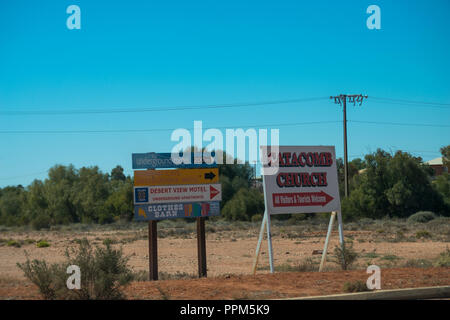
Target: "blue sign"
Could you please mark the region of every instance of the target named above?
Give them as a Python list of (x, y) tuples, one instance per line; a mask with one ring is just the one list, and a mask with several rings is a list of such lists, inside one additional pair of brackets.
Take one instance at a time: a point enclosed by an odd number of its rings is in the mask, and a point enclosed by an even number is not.
[(155, 204), (135, 205), (135, 212), (134, 216), (136, 221), (160, 220), (164, 219), (185, 218), (197, 217), (216, 216), (220, 215), (220, 202), (216, 201), (214, 202), (179, 203), (167, 204)]
[[(136, 153), (132, 154), (132, 169), (145, 169), (168, 168), (200, 168), (217, 167), (218, 164), (194, 163), (194, 153), (191, 153), (191, 160), (189, 164), (183, 163), (177, 164), (173, 162), (171, 157), (171, 153), (156, 153), (153, 152), (149, 153)], [(202, 155), (201, 153), (195, 153), (195, 157), (197, 157), (201, 159)]]
[(135, 203), (147, 203), (148, 201), (148, 188), (144, 187), (138, 187), (140, 188), (135, 188)]

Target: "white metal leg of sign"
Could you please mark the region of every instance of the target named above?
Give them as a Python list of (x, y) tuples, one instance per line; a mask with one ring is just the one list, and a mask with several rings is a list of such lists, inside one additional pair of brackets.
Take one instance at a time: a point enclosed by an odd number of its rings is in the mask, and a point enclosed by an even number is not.
[(344, 246), (344, 237), (343, 230), (342, 215), (340, 209), (337, 214), (338, 222), (339, 237), (341, 248), (345, 247)]
[(265, 231), (267, 215), (267, 211), (265, 211), (264, 214), (262, 222), (257, 246), (255, 256), (252, 272), (253, 275), (255, 275), (258, 261), (260, 252), (261, 250), (261, 245), (263, 238), (263, 236)]
[(266, 230), (267, 230), (268, 249), (269, 256), (270, 270), (271, 273), (274, 273), (273, 256), (272, 243), (270, 223), (270, 215), (267, 211), (266, 217), (267, 216), (266, 220), (267, 226)]
[(325, 262), (327, 253), (328, 245), (332, 230), (336, 214), (337, 213), (333, 211), (331, 214), (328, 230), (325, 242), (319, 269), (319, 272), (321, 272), (323, 268), (323, 266)]

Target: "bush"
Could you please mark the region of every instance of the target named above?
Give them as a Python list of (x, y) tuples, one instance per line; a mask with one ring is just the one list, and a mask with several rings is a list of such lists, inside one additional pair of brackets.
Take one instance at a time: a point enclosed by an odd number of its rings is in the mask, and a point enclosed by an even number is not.
[(432, 262), (428, 260), (422, 259), (409, 259), (411, 260), (407, 260), (407, 261), (404, 265), (404, 267), (409, 268), (407, 267), (414, 268), (427, 268), (432, 267)]
[[(386, 215), (393, 217), (406, 218), (419, 210), (428, 210), (443, 214), (448, 214), (448, 206), (445, 202), (442, 195), (431, 183), (429, 166), (423, 165), (421, 158), (413, 156), (405, 152), (398, 151), (394, 154), (378, 149), (375, 153), (365, 155), (365, 170), (363, 174), (356, 175), (350, 181), (351, 194), (342, 200), (342, 212), (345, 220), (355, 220), (361, 217), (369, 217), (374, 219), (381, 218)], [(339, 178), (343, 177), (341, 170), (338, 170)]]
[[(78, 250), (66, 250), (66, 260), (64, 263), (48, 265), (45, 260), (36, 260), (30, 261), (27, 255), (27, 261), (23, 264), (17, 264), (28, 279), (38, 286), (41, 293), (45, 299), (77, 299), (88, 300), (92, 299), (107, 300), (122, 299), (124, 296), (120, 288), (132, 281), (134, 275), (127, 265), (128, 261), (128, 257), (123, 256), (122, 250), (113, 250), (109, 244), (99, 247), (93, 248), (85, 238), (79, 244)], [(76, 265), (80, 268), (81, 274), (81, 289), (69, 290), (66, 285), (66, 281), (68, 277), (66, 270), (69, 265)]]
[(238, 220), (243, 221), (250, 221), (252, 216), (260, 213), (264, 211), (264, 198), (261, 192), (255, 189), (251, 189), (241, 188), (230, 200), (226, 202), (222, 210), (222, 216), (226, 219), (230, 221), (234, 221)]
[(437, 260), (434, 265), (437, 267), (450, 267), (450, 250), (447, 246), (446, 251), (445, 251), (440, 254)]
[(358, 281), (349, 282), (345, 282), (343, 287), (343, 291), (348, 293), (361, 292), (370, 291), (367, 287), (366, 283), (362, 282), (364, 281), (356, 280)]
[(60, 265), (56, 264), (48, 265), (46, 261), (42, 260), (36, 260), (30, 261), (27, 254), (27, 258), (26, 262), (22, 264), (18, 263), (17, 262), (17, 266), (24, 272), (26, 278), (28, 278), (32, 283), (36, 285), (44, 298), (44, 299), (51, 300), (58, 298), (64, 290), (65, 286), (66, 286), (65, 281), (66, 274), (64, 269), (62, 269)]
[(432, 236), (430, 232), (423, 230), (416, 232), (416, 238), (420, 239), (421, 238), (431, 238)]
[(86, 300), (94, 299), (103, 300), (113, 300), (125, 298), (120, 288), (133, 280), (133, 272), (127, 265), (129, 257), (124, 257), (121, 249), (117, 250), (112, 249), (110, 244), (105, 244), (104, 247), (96, 247), (94, 250), (87, 240), (83, 239), (80, 243), (78, 251), (72, 250), (74, 257), (66, 250), (67, 265), (78, 265), (82, 271), (81, 286), (81, 290), (72, 290), (76, 295), (74, 298)]
[(264, 217), (260, 214), (256, 214), (252, 216), (251, 219), (252, 222), (261, 222), (263, 218)]
[(19, 241), (13, 240), (12, 239), (7, 241), (7, 246), (12, 246), (18, 248), (22, 247), (21, 246), (21, 243)]
[(334, 262), (341, 266), (342, 270), (348, 270), (351, 266), (357, 259), (358, 258), (358, 254), (354, 251), (352, 243), (348, 243), (343, 246), (344, 247), (336, 246), (334, 250), (334, 254), (335, 260), (332, 262)]
[(39, 248), (49, 247), (51, 245), (45, 240), (41, 240), (37, 242), (36, 245)]
[(299, 264), (297, 270), (300, 272), (311, 272), (319, 270), (317, 264), (312, 258), (308, 257)]
[(411, 223), (426, 223), (436, 218), (436, 216), (433, 212), (429, 211), (420, 211), (410, 216), (407, 221)]
[(46, 229), (50, 228), (51, 222), (50, 218), (46, 215), (42, 214), (33, 219), (31, 223), (32, 227), (36, 230)]

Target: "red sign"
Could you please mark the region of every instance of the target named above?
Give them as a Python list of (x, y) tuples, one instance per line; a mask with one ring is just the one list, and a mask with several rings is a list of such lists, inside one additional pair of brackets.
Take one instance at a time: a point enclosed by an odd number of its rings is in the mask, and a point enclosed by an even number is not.
[(334, 199), (333, 197), (322, 191), (320, 192), (314, 192), (292, 193), (276, 193), (272, 194), (273, 206), (276, 207), (288, 207), (311, 206), (324, 206)]
[(215, 188), (211, 185), (210, 186), (210, 199), (212, 199), (217, 195), (221, 192)]

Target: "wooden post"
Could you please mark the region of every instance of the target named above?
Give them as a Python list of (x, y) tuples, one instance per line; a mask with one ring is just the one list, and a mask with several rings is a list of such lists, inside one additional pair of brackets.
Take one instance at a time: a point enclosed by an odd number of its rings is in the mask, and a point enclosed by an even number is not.
[(150, 220), (149, 222), (148, 229), (149, 251), (149, 279), (152, 280), (158, 280), (158, 269), (157, 246), (157, 221), (155, 220)]
[(197, 236), (198, 258), (198, 270), (199, 278), (203, 277), (207, 277), (207, 273), (206, 252), (206, 247), (205, 224), (205, 218), (203, 217), (198, 217), (197, 220)]

